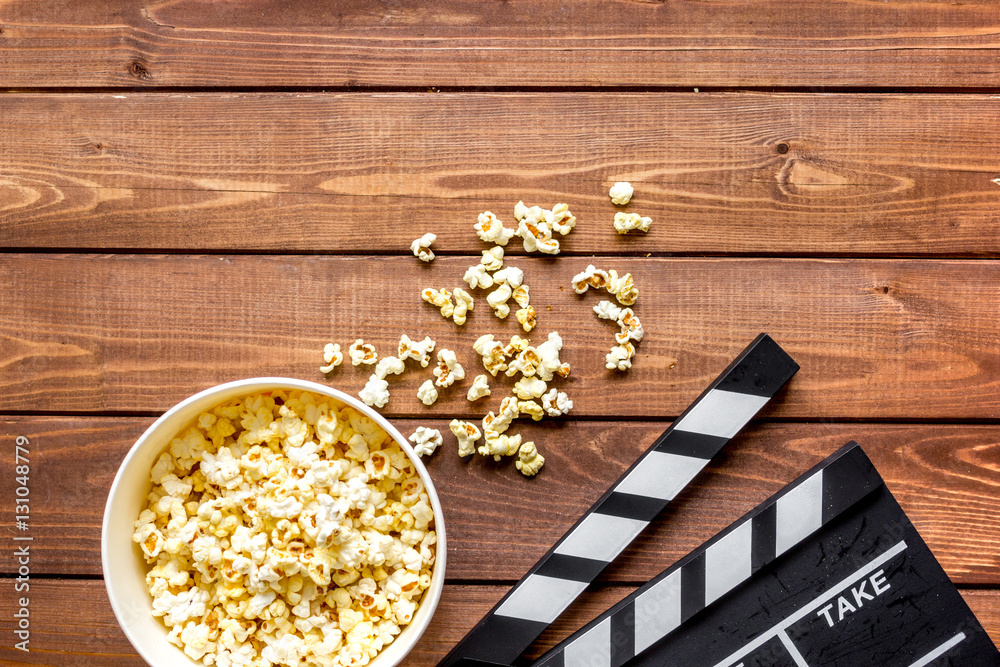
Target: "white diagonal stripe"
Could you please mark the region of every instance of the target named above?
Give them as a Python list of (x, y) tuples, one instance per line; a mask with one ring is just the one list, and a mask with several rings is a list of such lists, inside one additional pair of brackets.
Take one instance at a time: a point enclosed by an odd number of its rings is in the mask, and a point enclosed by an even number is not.
[(681, 571), (679, 568), (639, 595), (634, 602), (635, 623), (634, 628), (634, 647), (637, 654), (641, 652), (679, 626), (681, 622)]
[(652, 451), (641, 460), (614, 489), (617, 492), (632, 494), (669, 501), (688, 485), (695, 476), (710, 462), (706, 459), (656, 451)]
[(780, 555), (822, 526), (823, 484), (823, 471), (820, 470), (776, 501), (776, 533), (775, 556)]
[(558, 616), (587, 586), (587, 582), (578, 582), (534, 574), (527, 577), (500, 606), (495, 613), (498, 615), (551, 624)]
[(770, 399), (765, 397), (726, 391), (716, 389), (711, 391), (699, 401), (674, 425), (675, 429), (726, 438), (732, 438)]
[(712, 545), (706, 550), (705, 573), (705, 602), (707, 606), (751, 576), (752, 521), (747, 521)]
[(567, 646), (564, 651), (564, 667), (611, 667), (611, 618), (609, 617)]
[(555, 549), (555, 553), (592, 559), (607, 562), (611, 561), (649, 524), (644, 521), (595, 513), (591, 513), (582, 520)]

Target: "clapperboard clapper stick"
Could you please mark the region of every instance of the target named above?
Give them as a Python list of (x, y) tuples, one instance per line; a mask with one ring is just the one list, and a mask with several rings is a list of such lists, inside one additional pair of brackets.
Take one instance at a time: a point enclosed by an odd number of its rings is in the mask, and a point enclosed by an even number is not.
[(531, 644), (632, 540), (686, 487), (736, 433), (740, 431), (800, 368), (767, 334), (760, 334), (587, 512), (527, 573), (442, 661), (438, 667), (512, 664)]
[(928, 549), (859, 445), (852, 442), (534, 662), (533, 667), (636, 667), (640, 666), (727, 667), (946, 667), (994, 667), (1000, 665), (1000, 653)]

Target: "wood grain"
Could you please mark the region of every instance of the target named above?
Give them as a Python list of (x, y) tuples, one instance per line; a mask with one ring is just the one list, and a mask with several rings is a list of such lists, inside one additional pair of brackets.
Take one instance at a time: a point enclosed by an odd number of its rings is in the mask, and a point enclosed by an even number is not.
[[(851, 439), (861, 441), (893, 492), (954, 581), (966, 584), (1000, 585), (1000, 479), (1000, 426), (841, 424), (758, 424), (732, 444), (727, 454), (688, 490), (603, 576), (604, 581), (635, 583), (649, 578), (695, 548)], [(535, 441), (547, 459), (545, 471), (534, 480), (524, 480), (509, 462), (458, 459), (452, 437), (427, 464), (444, 505), (449, 547), (448, 580), (512, 581), (520, 578), (667, 426), (661, 422), (570, 422), (565, 424), (520, 426), (516, 430)], [(12, 449), (15, 436), (29, 437), (32, 451), (32, 568), (37, 574), (62, 575), (100, 575), (100, 525), (110, 484), (126, 451), (151, 422), (152, 418), (11, 417), (0, 419), (0, 446)], [(11, 461), (0, 461), (0, 497), (13, 498)], [(448, 433), (444, 419), (396, 421), (404, 435), (424, 423)], [(0, 520), (0, 532), (15, 532), (10, 512)], [(10, 562), (2, 562), (0, 572), (13, 572)]]
[[(496, 320), (478, 291), (479, 306), (461, 329), (418, 298), (423, 286), (455, 287), (473, 258), (448, 257), (427, 266), (413, 258), (101, 255), (9, 255), (0, 257), (0, 284), (14, 287), (0, 291), (0, 380), (5, 410), (54, 412), (161, 411), (196, 391), (227, 380), (266, 375), (282, 375), (324, 381), (318, 370), (323, 344), (333, 339), (343, 346), (362, 336), (384, 353), (395, 348), (401, 334), (432, 337), (440, 346), (456, 350), (469, 373), (428, 409), (414, 395), (431, 370), (414, 368), (392, 382), (394, 394), (384, 412), (390, 415), (481, 417), (510, 390), (511, 378), (497, 380), (492, 398), (473, 405), (465, 400), (467, 388), (482, 366), (470, 346), (479, 335), (523, 333), (516, 322)], [(996, 419), (1000, 405), (1000, 345), (995, 334), (1000, 311), (1000, 261), (928, 261), (602, 258), (599, 265), (633, 273), (642, 293), (635, 307), (646, 332), (631, 372), (606, 371), (603, 363), (615, 329), (590, 312), (599, 295), (575, 295), (568, 284), (589, 260), (520, 258), (511, 263), (523, 267), (539, 317), (536, 342), (555, 329), (565, 338), (564, 358), (575, 370), (562, 385), (575, 401), (574, 416), (672, 417), (684, 409), (759, 331), (768, 331), (803, 366), (784, 396), (766, 414), (777, 417), (876, 419)], [(361, 389), (371, 371), (347, 364), (327, 380), (352, 394)]]
[[(410, 241), (428, 230), (438, 234), (437, 250), (445, 254), (479, 252), (483, 246), (471, 228), (480, 212), (491, 209), (510, 225), (517, 200), (549, 206), (565, 200), (580, 219), (576, 230), (563, 242), (564, 254), (735, 253), (814, 255), (996, 256), (1000, 253), (999, 164), (995, 135), (1000, 113), (996, 100), (984, 95), (578, 94), (122, 94), (0, 95), (0, 248), (240, 250), (259, 252), (408, 254)], [(606, 193), (615, 180), (630, 180), (637, 190), (629, 209), (654, 218), (650, 234), (619, 237), (610, 225), (615, 211)], [(656, 8), (620, 1), (649, 13)], [(702, 3), (716, 13), (718, 3)]]
[(258, 0), (237, 3), (193, 0), (153, 3), (85, 0), (54, 9), (42, 3), (6, 2), (0, 10), (0, 62), (5, 63), (1, 84), (10, 88), (211, 86), (236, 87), (281, 86), (762, 86), (995, 87), (1000, 79), (997, 12), (989, 0), (949, 3), (832, 1), (817, 5), (806, 0), (719, 3), (580, 0), (569, 6), (549, 0), (491, 3), (453, 0), (428, 5), (411, 0), (373, 3), (354, 0), (326, 8), (311, 3)]
[[(64, 667), (141, 667), (146, 664), (136, 654), (119, 628), (111, 611), (102, 581), (56, 580), (32, 583), (32, 627), (31, 652), (26, 654), (15, 650), (6, 643), (0, 649), (0, 664), (34, 664)], [(507, 590), (501, 586), (447, 585), (436, 613), (424, 637), (402, 664), (406, 667), (434, 666), (464, 634)], [(526, 655), (531, 658), (537, 657), (634, 589), (630, 587), (613, 586), (587, 591), (539, 638)], [(961, 593), (995, 643), (1000, 644), (1000, 593), (993, 591), (966, 590)], [(10, 637), (14, 601), (5, 586), (0, 595), (0, 631)], [(66, 608), (74, 609), (74, 614), (66, 614)]]

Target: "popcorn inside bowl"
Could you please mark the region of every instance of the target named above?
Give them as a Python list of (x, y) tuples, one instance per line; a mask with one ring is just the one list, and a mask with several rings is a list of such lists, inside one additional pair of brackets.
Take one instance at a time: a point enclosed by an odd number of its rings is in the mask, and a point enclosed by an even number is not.
[(227, 667), (286, 665), (365, 665), (393, 640), (412, 619), (425, 590), (430, 586), (436, 539), (431, 503), (413, 464), (396, 442), (374, 421), (333, 399), (302, 391), (274, 391), (229, 401), (204, 412), (172, 441), (151, 469), (152, 489), (132, 535), (150, 566), (145, 580), (153, 599), (153, 613), (167, 625), (170, 640), (195, 661)]

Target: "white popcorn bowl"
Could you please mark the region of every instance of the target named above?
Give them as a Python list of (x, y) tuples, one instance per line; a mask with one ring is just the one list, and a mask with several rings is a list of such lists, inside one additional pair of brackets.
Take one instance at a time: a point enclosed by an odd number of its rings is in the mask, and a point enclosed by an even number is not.
[(413, 648), (427, 628), (440, 599), (445, 578), (446, 542), (442, 508), (434, 486), (425, 468), (404, 436), (381, 415), (354, 397), (337, 390), (314, 382), (280, 377), (261, 377), (230, 382), (204, 390), (180, 402), (155, 421), (136, 442), (125, 457), (112, 484), (103, 519), (101, 546), (103, 575), (111, 606), (124, 633), (142, 658), (153, 667), (189, 667), (203, 663), (191, 659), (167, 640), (167, 629), (160, 619), (152, 615), (152, 600), (145, 582), (145, 575), (149, 568), (138, 545), (133, 542), (134, 522), (146, 503), (146, 496), (151, 488), (149, 473), (156, 460), (176, 435), (195, 420), (200, 413), (233, 398), (272, 390), (300, 390), (330, 397), (361, 412), (372, 419), (394, 439), (413, 462), (427, 492), (434, 513), (437, 538), (436, 557), (430, 586), (425, 592), (410, 624), (368, 664), (374, 667), (391, 667), (398, 664)]

